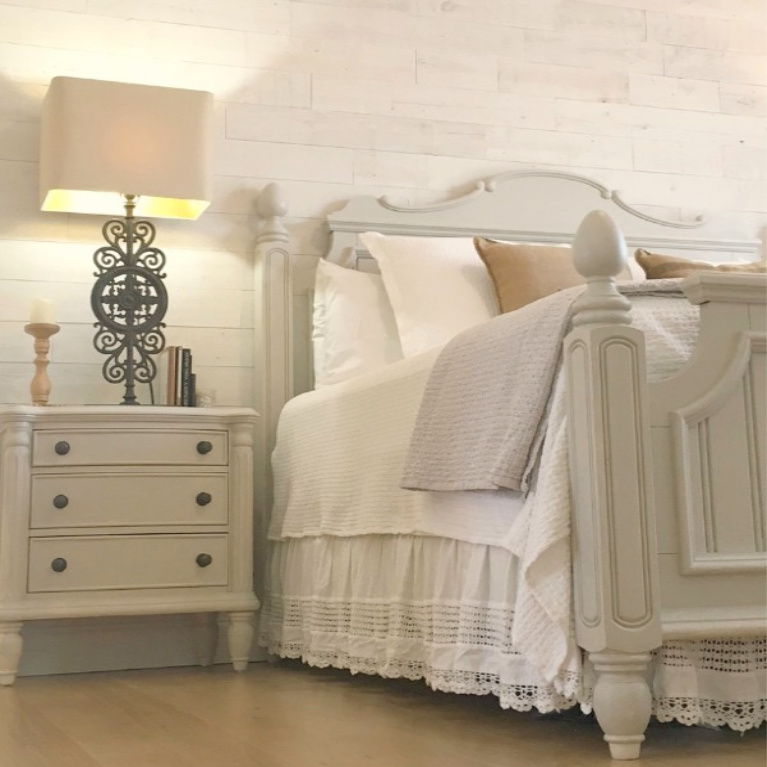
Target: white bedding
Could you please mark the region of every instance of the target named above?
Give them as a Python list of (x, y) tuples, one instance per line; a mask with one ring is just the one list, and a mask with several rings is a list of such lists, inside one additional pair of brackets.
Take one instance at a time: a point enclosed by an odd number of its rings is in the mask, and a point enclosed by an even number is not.
[[(587, 701), (589, 693), (570, 624), (569, 492), (563, 386), (554, 397), (539, 476), (527, 498), (511, 490), (447, 492), (402, 490), (399, 485), (410, 435), (426, 381), (440, 350), (432, 350), (365, 376), (293, 399), (283, 411), (274, 455), (275, 503), (269, 534), (273, 543), (261, 641), (274, 652), (318, 665), (332, 665), (387, 676), (425, 678), (433, 687), (458, 692), (495, 692), (506, 707), (548, 710)], [(700, 660), (707, 651), (705, 642), (665, 644), (655, 667), (656, 716), (688, 722), (725, 723), (742, 730), (764, 721), (764, 639), (720, 642), (716, 663)], [(646, 331), (651, 379), (661, 379), (677, 369), (689, 356), (697, 333), (697, 309), (683, 300), (648, 296), (634, 298), (634, 324)], [(469, 571), (468, 592), (459, 586)], [(507, 577), (516, 564), (516, 578)]]
[(347, 536), (374, 534), (429, 535), (476, 543), (498, 544), (507, 534), (525, 499), (515, 491), (481, 491), (460, 493), (414, 492), (400, 488), (406, 448), (414, 426), (425, 382), (440, 350), (434, 350), (399, 361), (382, 370), (296, 397), (287, 404), (281, 416), (273, 459), (275, 500), (269, 533), (271, 540), (322, 535)]
[[(444, 492), (403, 490), (400, 485), (409, 445), (427, 381), (438, 360), (445, 357), (439, 349), (396, 362), (383, 370), (299, 396), (287, 404), (281, 418), (273, 459), (275, 500), (269, 535), (272, 540), (322, 536), (423, 535), (506, 548), (519, 558), (521, 569), (512, 640), (541, 674), (561, 692), (579, 670), (579, 657), (570, 626), (570, 503), (564, 389), (559, 379), (551, 403), (549, 429), (535, 486), (529, 495), (506, 489)], [(697, 332), (697, 309), (678, 294), (633, 297), (634, 324), (645, 331), (651, 380), (673, 373), (690, 356)], [(481, 337), (501, 320), (508, 327), (513, 314), (468, 331), (453, 342), (465, 347), (474, 335)], [(483, 402), (475, 405), (487, 421), (491, 413)], [(527, 313), (518, 311), (519, 324), (526, 327)], [(465, 407), (470, 407), (470, 397), (463, 399)], [(506, 430), (491, 432), (502, 437)]]

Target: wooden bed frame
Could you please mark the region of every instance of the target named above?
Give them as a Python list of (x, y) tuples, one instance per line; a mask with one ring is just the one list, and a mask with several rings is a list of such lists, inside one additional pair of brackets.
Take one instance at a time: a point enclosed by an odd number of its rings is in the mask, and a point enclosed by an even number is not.
[[(569, 398), (573, 512), (574, 603), (577, 643), (588, 652), (597, 673), (593, 707), (614, 759), (637, 759), (650, 716), (651, 695), (644, 677), (651, 652), (666, 639), (732, 637), (764, 633), (767, 620), (767, 520), (764, 509), (767, 492), (767, 335), (765, 306), (767, 277), (705, 272), (684, 280), (685, 293), (701, 310), (700, 335), (694, 356), (679, 374), (653, 385), (646, 382), (643, 333), (631, 326), (626, 303), (615, 290), (613, 276), (620, 272), (623, 237), (629, 246), (713, 261), (762, 259), (764, 246), (759, 238), (743, 239), (717, 220), (665, 221), (630, 207), (617, 193), (588, 178), (563, 173), (531, 170), (511, 172), (479, 182), (463, 196), (423, 207), (398, 206), (383, 198), (359, 197), (326, 218), (331, 238), (327, 259), (353, 268), (370, 269), (373, 263), (356, 236), (364, 231), (427, 236), (481, 236), (535, 242), (574, 242), (577, 269), (588, 278), (588, 289), (578, 303), (573, 329), (563, 345)], [(267, 467), (279, 411), (294, 392), (295, 349), (308, 349), (309, 290), (293, 291), (287, 233), (282, 220), (287, 212), (278, 187), (269, 185), (258, 202), (263, 223), (259, 237), (255, 286), (257, 402), (265, 427), (258, 444), (262, 509), (269, 506)]]

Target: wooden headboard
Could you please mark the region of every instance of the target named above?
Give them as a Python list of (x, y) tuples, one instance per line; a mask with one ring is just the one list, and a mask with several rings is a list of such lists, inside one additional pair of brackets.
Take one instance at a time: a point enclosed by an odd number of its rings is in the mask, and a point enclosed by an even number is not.
[(712, 260), (737, 260), (760, 253), (760, 239), (746, 240), (723, 220), (699, 215), (690, 220), (665, 220), (646, 213), (625, 202), (621, 193), (586, 177), (563, 172), (520, 169), (478, 181), (471, 190), (461, 196), (421, 207), (398, 205), (388, 199), (365, 196), (350, 199), (343, 208), (327, 217), (327, 225), (331, 236), (327, 259), (339, 264), (359, 268), (369, 256), (356, 240), (359, 233), (371, 230), (393, 235), (438, 236), (471, 236), (478, 234), (491, 238), (529, 242), (571, 242), (578, 226), (588, 212), (599, 209), (608, 212), (624, 234), (629, 248), (638, 247), (672, 249), (680, 253), (693, 251)]
[[(534, 242), (571, 242), (581, 220), (592, 210), (608, 211), (624, 235), (629, 248), (642, 247), (713, 261), (758, 260), (764, 257), (762, 240), (756, 231), (744, 238), (742, 228), (725, 216), (697, 216), (666, 221), (629, 205), (622, 193), (589, 178), (564, 172), (532, 169), (512, 171), (478, 181), (467, 193), (424, 206), (399, 205), (385, 197), (360, 196), (351, 199), (339, 210), (326, 217), (330, 248), (324, 258), (351, 268), (375, 270), (375, 263), (358, 241), (359, 232), (374, 231), (390, 234), (451, 237), (481, 235), (497, 239)], [(259, 212), (262, 218), (256, 251), (254, 286), (255, 326), (254, 330), (255, 406), (262, 416), (262, 432), (257, 449), (260, 465), (266, 468), (280, 411), (287, 399), (311, 387), (311, 284), (294, 284), (290, 266), (289, 237), (284, 222), (288, 210), (278, 185), (269, 184), (259, 197)]]

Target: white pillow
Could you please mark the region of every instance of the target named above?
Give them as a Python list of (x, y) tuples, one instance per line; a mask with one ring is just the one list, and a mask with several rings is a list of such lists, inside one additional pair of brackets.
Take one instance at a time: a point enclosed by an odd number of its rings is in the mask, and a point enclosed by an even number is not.
[(636, 260), (634, 253), (632, 253), (627, 256), (627, 265), (630, 275), (630, 279), (633, 281), (646, 281), (647, 279), (645, 272)]
[(380, 368), (403, 358), (393, 314), (380, 275), (347, 269), (321, 259), (318, 263), (315, 282), (312, 337), (314, 358), (315, 388), (336, 383)]
[(395, 318), (404, 356), (411, 356), (444, 344), (463, 330), (491, 319), (499, 313), (498, 304), (492, 280), (474, 247), (472, 238), (397, 236), (386, 236), (376, 232), (368, 232), (360, 235), (360, 239), (378, 263)]

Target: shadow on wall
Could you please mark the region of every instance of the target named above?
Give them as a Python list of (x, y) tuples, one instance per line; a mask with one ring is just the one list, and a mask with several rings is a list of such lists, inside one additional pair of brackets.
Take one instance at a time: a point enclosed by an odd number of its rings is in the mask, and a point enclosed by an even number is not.
[(0, 201), (0, 236), (24, 237), (34, 232), (34, 239), (47, 239), (52, 229), (60, 229), (60, 222), (48, 221), (39, 209), (37, 194), (40, 116), (42, 100), (47, 89), (47, 84), (15, 83), (0, 74)]

